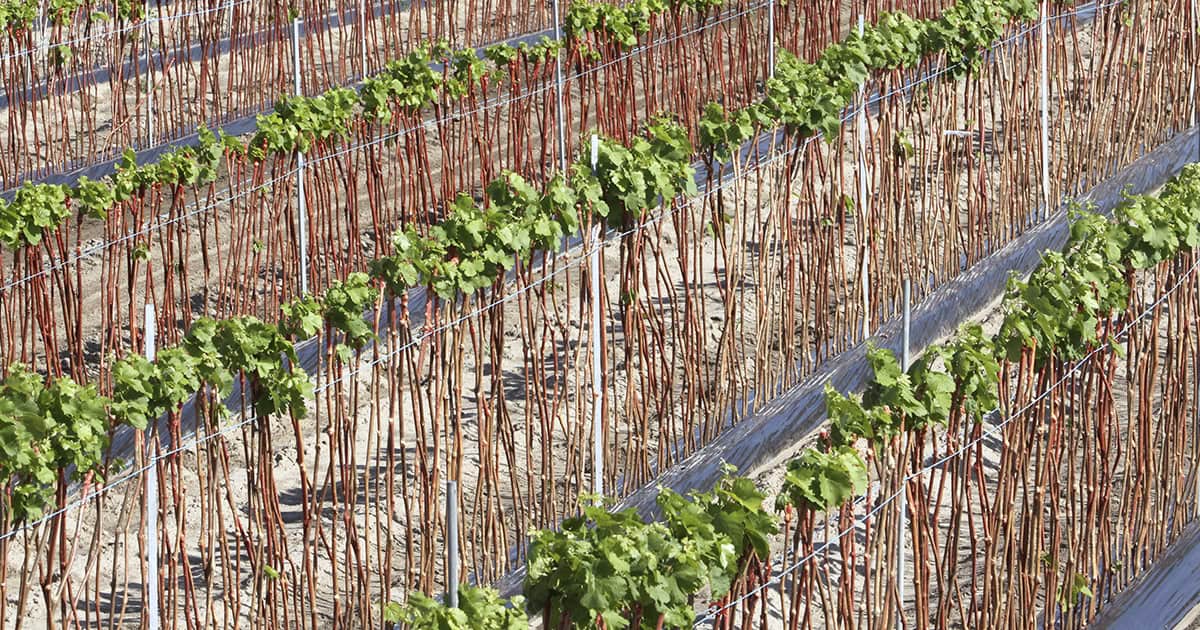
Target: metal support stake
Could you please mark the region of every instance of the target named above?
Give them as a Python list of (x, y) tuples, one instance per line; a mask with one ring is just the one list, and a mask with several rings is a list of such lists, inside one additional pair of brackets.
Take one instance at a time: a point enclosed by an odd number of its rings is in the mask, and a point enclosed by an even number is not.
[[(1193, 68), (1190, 79), (1189, 90), (1189, 101), (1192, 107), (1191, 126), (1200, 125), (1200, 107), (1197, 103), (1197, 76), (1200, 72), (1200, 59), (1193, 59)], [(1200, 0), (1191, 0), (1191, 15), (1192, 19), (1191, 38), (1191, 50), (1193, 55), (1200, 53)]]
[(1041, 129), (1041, 167), (1043, 214), (1043, 219), (1048, 218), (1051, 212), (1049, 118), (1048, 31), (1048, 4), (1046, 0), (1042, 0), (1040, 7), (1041, 17), (1039, 28), (1039, 101)]
[[(602, 335), (601, 274), (601, 228), (598, 219), (593, 219), (590, 237), (591, 247), (589, 266), (591, 282), (592, 392), (593, 474), (592, 493), (598, 496), (603, 495), (604, 457), (604, 441), (602, 417), (603, 411), (603, 379), (601, 361)], [(592, 134), (590, 152), (592, 172), (596, 172), (599, 148), (599, 137)]]
[[(899, 495), (899, 511), (900, 525), (898, 529), (897, 550), (897, 563), (896, 572), (899, 608), (898, 621), (897, 627), (904, 628), (904, 602), (906, 594), (905, 582), (906, 578), (906, 555), (904, 541), (907, 522), (907, 481), (902, 480), (902, 485)], [(902, 329), (901, 352), (901, 367), (906, 373), (911, 363), (911, 282), (910, 278), (904, 278), (902, 286)]]
[(457, 482), (449, 479), (446, 483), (447, 537), (448, 556), (447, 561), (447, 576), (446, 580), (447, 586), (446, 601), (450, 607), (458, 607), (459, 552), (458, 545), (458, 515), (457, 511), (458, 497)]
[[(568, 167), (567, 147), (565, 137), (566, 132), (564, 82), (563, 68), (561, 51), (557, 51), (555, 58), (557, 113), (557, 127), (560, 162), (560, 170), (565, 174)], [(554, 27), (555, 42), (561, 41), (562, 37), (559, 0), (552, 0)]]
[(367, 31), (367, 18), (369, 9), (367, 0), (361, 0), (359, 10), (361, 18), (360, 21), (360, 44), (361, 48), (360, 59), (361, 67), (360, 71), (362, 76), (359, 78), (364, 78), (369, 74), (367, 48), (368, 44)]
[(152, 362), (156, 360), (156, 325), (155, 308), (152, 303), (146, 303), (144, 313), (144, 350), (146, 358)]
[[(859, 206), (857, 210), (865, 221), (869, 205), (868, 195), (866, 153), (868, 140), (867, 135), (867, 110), (864, 86), (859, 88), (857, 98), (859, 109), (857, 125), (858, 153), (858, 196)], [(863, 249), (860, 284), (862, 288), (863, 312), (862, 328), (861, 333), (864, 340), (871, 335), (871, 320), (869, 274), (870, 245), (869, 240)], [(857, 27), (859, 35), (863, 34), (865, 29), (864, 16), (859, 14)]]
[[(159, 584), (158, 524), (158, 473), (153, 449), (147, 444), (148, 465), (146, 469), (145, 492), (146, 514), (147, 564), (148, 568), (146, 584), (144, 590), (149, 630), (159, 630), (160, 626)], [(144, 328), (145, 332), (144, 347), (146, 358), (152, 362), (156, 360), (156, 324), (155, 309), (153, 303), (146, 303), (144, 314)]]
[[(305, 157), (303, 153), (297, 152), (297, 186), (298, 220), (300, 287), (301, 294), (308, 294), (308, 260), (307, 213), (305, 189)], [(293, 59), (294, 69), (294, 92), (297, 96), (302, 94), (300, 63), (300, 18), (295, 18), (292, 24)]]
[(39, 75), (36, 71), (37, 60), (41, 60), (43, 71), (48, 76), (50, 68), (50, 61), (49, 57), (51, 21), (47, 16), (46, 7), (47, 1), (39, 2), (37, 16), (35, 23), (39, 32), (38, 45), (38, 55), (29, 55), (29, 86), (32, 92), (36, 79)]
[(768, 0), (767, 8), (768, 16), (768, 77), (773, 78), (775, 74), (775, 0)]
[[(1189, 101), (1191, 105), (1191, 126), (1194, 127), (1200, 124), (1200, 106), (1197, 102), (1197, 77), (1200, 72), (1200, 59), (1193, 59), (1192, 69), (1189, 86)], [(1191, 0), (1190, 5), (1191, 19), (1190, 40), (1190, 50), (1192, 55), (1200, 54), (1200, 0)], [(1200, 516), (1200, 469), (1198, 469), (1194, 496), (1193, 515)], [(1200, 146), (1197, 146), (1197, 153), (1200, 154)]]
[(906, 590), (905, 585), (906, 575), (905, 531), (907, 523), (907, 481), (902, 479), (899, 494), (899, 523), (896, 547), (897, 557), (896, 575), (898, 600), (897, 628), (903, 630), (906, 626), (904, 619), (904, 603), (906, 596)]
[(147, 89), (147, 132), (146, 147), (154, 146), (156, 133), (155, 126), (155, 122), (154, 91), (152, 79), (152, 69), (150, 49), (151, 47), (151, 36), (152, 32), (150, 26), (151, 21), (148, 17), (143, 20), (143, 46), (145, 54)]
[(902, 339), (901, 366), (904, 371), (907, 371), (911, 364), (911, 350), (910, 346), (911, 334), (911, 280), (905, 277), (902, 284)]

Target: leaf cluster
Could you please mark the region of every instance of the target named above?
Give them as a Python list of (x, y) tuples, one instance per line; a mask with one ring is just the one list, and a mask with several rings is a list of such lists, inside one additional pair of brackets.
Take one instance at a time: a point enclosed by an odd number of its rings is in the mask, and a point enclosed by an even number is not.
[(50, 0), (47, 14), (53, 24), (60, 25), (68, 25), (75, 14), (84, 4), (83, 0)]
[(357, 93), (350, 88), (334, 87), (317, 96), (285, 95), (276, 102), (272, 113), (257, 116), (256, 130), (248, 144), (247, 156), (253, 161), (260, 162), (273, 154), (290, 154), (294, 152), (307, 153), (315, 143), (346, 137), (351, 129), (349, 125), (359, 101)]
[(1078, 360), (1099, 343), (1099, 325), (1128, 310), (1135, 270), (1150, 268), (1200, 246), (1200, 164), (1190, 164), (1168, 183), (1158, 197), (1132, 196), (1114, 210), (1112, 221), (1090, 211), (1075, 209), (1065, 251), (1048, 253), (1026, 282), (1011, 279), (1004, 304), (1006, 316), (997, 335), (989, 339), (978, 324), (965, 325), (948, 345), (932, 347), (904, 373), (891, 350), (871, 348), (867, 357), (875, 375), (863, 396), (845, 396), (827, 386), (826, 399), (831, 427), (827, 445), (808, 449), (790, 463), (780, 503), (824, 511), (842, 504), (866, 485), (866, 467), (853, 445), (864, 438), (878, 450), (904, 431), (923, 431), (932, 425), (944, 426), (956, 411), (976, 423), (998, 406), (999, 358), (1015, 360), (1032, 348), (1038, 366), (1050, 361)]
[(126, 150), (113, 176), (98, 180), (81, 177), (74, 186), (27, 182), (17, 189), (11, 201), (0, 199), (0, 244), (11, 249), (38, 245), (46, 233), (55, 230), (77, 210), (80, 215), (104, 220), (114, 205), (142, 194), (152, 186), (197, 186), (215, 181), (223, 151), (223, 137), (201, 128), (199, 147), (181, 147), (165, 154), (154, 164), (138, 165), (132, 150)]
[[(364, 318), (364, 313), (370, 309), (378, 299), (379, 293), (365, 272), (353, 272), (343, 281), (334, 282), (326, 291), (321, 302), (321, 312), (325, 325), (341, 334), (342, 340), (336, 348), (338, 353), (344, 360), (348, 359), (351, 351), (359, 351), (368, 343), (377, 339), (374, 331)], [(286, 325), (280, 332), (287, 331)]]
[(42, 376), (19, 364), (11, 364), (0, 386), (0, 473), (3, 490), (0, 494), (0, 504), (6, 516), (5, 523), (39, 518), (54, 500), (56, 484), (63, 473), (70, 469), (72, 478), (79, 479), (97, 471), (108, 443), (109, 400), (97, 393), (94, 385), (83, 386), (66, 377), (47, 382)]
[(1129, 309), (1133, 274), (1137, 270), (1152, 268), (1200, 245), (1200, 164), (1190, 164), (1166, 185), (1159, 196), (1130, 196), (1114, 210), (1112, 221), (1088, 210), (1076, 209), (1073, 213), (1069, 239), (1065, 251), (1049, 253), (1027, 281), (1010, 280), (1006, 298), (1006, 315), (996, 340), (997, 352), (1010, 360), (1016, 360), (1025, 348), (1034, 348), (1036, 364), (1041, 365), (1053, 360), (1078, 360), (1102, 341), (1099, 337), (1100, 324)]
[(176, 409), (204, 386), (209, 386), (222, 397), (230, 393), (235, 376), (243, 375), (250, 382), (255, 413), (261, 417), (287, 412), (301, 418), (306, 412), (304, 403), (313, 391), (305, 373), (299, 369), (294, 346), (276, 327), (249, 315), (221, 320), (202, 318), (196, 320), (180, 345), (162, 350), (153, 363), (138, 355), (129, 355), (113, 365), (113, 412), (116, 419), (140, 429), (146, 428), (152, 420)]
[(754, 127), (765, 128), (781, 125), (800, 138), (820, 134), (831, 140), (840, 130), (842, 114), (872, 72), (914, 68), (922, 59), (940, 53), (950, 62), (949, 74), (956, 78), (978, 66), (984, 49), (1001, 36), (1006, 25), (1015, 19), (1033, 19), (1037, 14), (1034, 0), (960, 0), (938, 17), (920, 21), (902, 13), (883, 13), (876, 23), (865, 27), (861, 34), (856, 30), (844, 40), (827, 47), (815, 61), (810, 63), (783, 49), (778, 50), (774, 76), (766, 82), (766, 100), (728, 115), (718, 107), (706, 106), (700, 126), (701, 148), (722, 160), (730, 159), (730, 148), (753, 136)]
[(393, 235), (393, 254), (370, 261), (370, 275), (384, 284), (392, 295), (398, 295), (413, 287), (430, 286), (442, 299), (453, 299), (460, 293), (468, 295), (493, 285), (518, 261), (528, 261), (535, 251), (557, 250), (563, 237), (579, 233), (582, 215), (594, 216), (616, 227), (679, 195), (694, 195), (696, 190), (690, 158), (692, 148), (683, 129), (671, 120), (659, 119), (648, 125), (644, 136), (636, 137), (628, 148), (608, 138), (601, 142), (596, 174), (580, 160), (571, 167), (568, 175), (556, 174), (540, 192), (518, 174), (506, 171), (486, 187), (483, 203), (463, 194), (454, 201), (447, 218), (424, 233), (411, 226)]
[(26, 31), (30, 28), (38, 13), (38, 2), (34, 0), (10, 0), (0, 4), (0, 27), (13, 35)]
[(648, 33), (654, 20), (670, 11), (680, 13), (687, 11), (702, 13), (724, 6), (726, 0), (636, 0), (618, 5), (596, 0), (574, 0), (570, 5), (563, 19), (566, 36), (587, 51), (590, 47), (585, 41), (590, 35), (596, 42), (611, 44), (622, 50), (627, 50), (637, 45), (638, 38)]
[(667, 202), (679, 195), (692, 196), (696, 195), (695, 171), (690, 162), (692, 147), (684, 129), (669, 119), (659, 118), (647, 125), (647, 137), (636, 137), (628, 147), (614, 141), (606, 140), (600, 144), (596, 171), (604, 202), (593, 207), (593, 213), (605, 219), (610, 226), (624, 227), (641, 218), (645, 211)]
[(419, 592), (411, 593), (405, 606), (384, 606), (384, 621), (390, 624), (403, 623), (412, 630), (521, 630), (530, 628), (522, 597), (515, 597), (506, 603), (493, 588), (459, 585), (458, 590), (458, 608), (452, 608)]
[(695, 620), (690, 598), (708, 585), (717, 597), (727, 593), (740, 568), (739, 559), (754, 556), (766, 557), (768, 537), (779, 530), (774, 517), (762, 510), (763, 497), (748, 479), (734, 478), (727, 473), (712, 493), (694, 493), (690, 501), (671, 491), (661, 491), (658, 501), (664, 512), (665, 522), (646, 523), (631, 509), (613, 513), (598, 505), (586, 505), (582, 516), (565, 520), (560, 531), (542, 530), (534, 534), (529, 553), (525, 591), (531, 606), (549, 610), (548, 624), (564, 618), (580, 628), (598, 625), (615, 630), (633, 626), (647, 630), (662, 627), (686, 627)]

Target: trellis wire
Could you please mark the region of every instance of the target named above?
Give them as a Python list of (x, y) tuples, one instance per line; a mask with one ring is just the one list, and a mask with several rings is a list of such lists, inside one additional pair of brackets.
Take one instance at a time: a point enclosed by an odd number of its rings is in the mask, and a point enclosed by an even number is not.
[[(293, 167), (285, 172), (263, 183), (225, 199), (200, 207), (198, 202), (193, 203), (196, 209), (168, 222), (146, 227), (117, 238), (90, 246), (77, 255), (3, 285), (4, 291), (80, 261), (89, 258), (113, 245), (121, 243), (152, 230), (216, 209), (225, 204), (244, 197), (289, 177), (299, 171), (299, 167)], [(429, 124), (435, 124), (459, 117), (476, 113), (515, 102), (549, 90), (548, 85), (521, 96), (504, 99), (496, 99), (491, 103), (464, 113), (448, 114), (438, 118), (427, 120), (418, 125), (384, 135), (367, 142), (342, 149), (332, 154), (322, 156), (309, 161), (310, 166), (351, 153), (356, 149), (370, 147), (393, 139), (419, 129)], [(900, 93), (905, 92), (942, 76), (960, 66), (964, 62), (960, 61), (926, 74), (919, 78), (868, 99), (847, 116), (843, 117), (843, 123), (873, 105)], [(1002, 48), (1037, 28), (1027, 27), (987, 48), (989, 52)], [(639, 48), (592, 69), (571, 76), (573, 78), (581, 77), (617, 62), (636, 52)], [(1053, 19), (1059, 19), (1077, 14), (1090, 8), (1082, 7), (1075, 10), (1059, 14)], [(1107, 3), (1093, 8), (1097, 10), (1121, 4), (1121, 0), (1111, 0)], [(238, 185), (250, 182), (251, 177), (239, 181)], [(714, 23), (700, 29), (714, 27)]]
[[(556, 56), (557, 72), (562, 81), (579, 79), (655, 48), (716, 27), (732, 20), (749, 14), (769, 5), (774, 0), (767, 0), (702, 25), (665, 38), (661, 38), (647, 44), (634, 47), (606, 62), (583, 71), (564, 75), (561, 69), (561, 55)], [(440, 118), (424, 121), (420, 124), (385, 135), (367, 142), (348, 147), (347, 151), (370, 147), (406, 134), (421, 128), (428, 124), (437, 123), (477, 113), (526, 99), (547, 92), (551, 86), (546, 85), (516, 97), (501, 100), (497, 98), (469, 112), (449, 114)], [(221, 7), (175, 16), (148, 18), (142, 21), (146, 25), (152, 20), (165, 21), (222, 9), (231, 9), (235, 6), (257, 0), (238, 0)], [(150, 138), (146, 144), (138, 146), (139, 150), (150, 150), (170, 145), (178, 139), (168, 138), (156, 143), (153, 134), (147, 134)], [(367, 74), (354, 77), (341, 85), (352, 87), (361, 83)], [(562, 138), (562, 146), (565, 147), (565, 124), (560, 120), (559, 134)], [(0, 194), (8, 194), (19, 188), (20, 183), (1, 190)], [(493, 42), (498, 43), (510, 41), (530, 34), (526, 33)], [(313, 161), (320, 161), (345, 154), (340, 152)], [(149, 52), (147, 52), (147, 72), (150, 66)], [(306, 22), (303, 18), (297, 17), (293, 22)], [(35, 177), (26, 181), (40, 181), (42, 177)], [(32, 86), (28, 89), (36, 90), (39, 86)], [(6, 57), (0, 56), (0, 61), (4, 61)], [(0, 94), (5, 94), (4, 90), (0, 89)], [(559, 112), (563, 111), (560, 102)], [(557, 90), (562, 87), (555, 84)], [(772, 49), (770, 56), (775, 56)], [(298, 88), (295, 93), (301, 94)]]
[[(92, 245), (77, 255), (2, 285), (5, 290), (21, 285), (79, 261), (89, 258), (113, 245), (121, 243), (152, 230), (219, 208), (299, 173), (302, 167), (298, 165), (271, 179), (235, 195), (231, 193), (232, 185), (224, 190), (232, 196), (201, 207), (198, 202), (192, 202), (196, 209), (168, 222), (146, 227), (117, 238)], [(546, 92), (553, 86), (544, 86), (515, 97), (496, 97), (471, 111), (450, 113), (439, 117), (427, 119), (418, 124), (374, 138), (304, 162), (304, 166), (311, 167), (356, 151), (385, 143), (430, 125), (434, 125), (518, 102)], [(569, 76), (570, 80), (575, 79), (611, 66), (653, 47), (665, 44), (678, 39), (679, 35), (633, 49), (603, 64)], [(716, 26), (724, 21), (744, 15), (765, 5), (761, 4), (727, 18), (690, 31), (685, 34), (693, 34)], [(244, 178), (238, 182), (238, 186), (249, 182), (253, 178)], [(2, 193), (15, 191), (15, 186)], [(911, 84), (904, 89), (912, 88), (915, 84)]]
[[(7, 53), (0, 56), (0, 63), (37, 52), (42, 52), (51, 48), (61, 46), (69, 46), (118, 35), (134, 31), (142, 27), (142, 23), (135, 23), (116, 29), (107, 30), (61, 41), (51, 42), (47, 40), (33, 47)], [(163, 16), (156, 18), (164, 21), (199, 16), (218, 11), (229, 9), (238, 6), (253, 3), (259, 0), (234, 0), (227, 3), (213, 7), (208, 7), (179, 14)], [(0, 90), (0, 94), (5, 94), (5, 90)]]

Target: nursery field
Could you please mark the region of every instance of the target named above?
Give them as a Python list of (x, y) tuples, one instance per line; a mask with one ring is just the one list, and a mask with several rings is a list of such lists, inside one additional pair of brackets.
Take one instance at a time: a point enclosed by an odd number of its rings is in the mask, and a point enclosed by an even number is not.
[[(1172, 163), (1200, 162), (1200, 15), (1195, 0), (1053, 3), (1024, 0), (743, 0), (504, 2), (130, 3), (10, 0), (1, 10), (0, 105), (9, 121), (0, 149), (0, 429), (0, 626), (7, 628), (569, 628), (1082, 627), (1150, 568), (1200, 511), (1196, 252), (1200, 242), (1200, 166), (1085, 207), (1073, 201), (1168, 151)], [(866, 391), (826, 391), (825, 422), (771, 443), (772, 463), (693, 483), (736, 445), (737, 427), (771, 412), (771, 404), (830, 383), (827, 370), (866, 349)], [(884, 350), (906, 303), (934, 302), (1015, 248), (1042, 260), (1032, 275), (994, 288), (994, 307), (960, 322), (948, 311), (939, 324), (964, 328), (909, 358)], [(1034, 231), (1069, 222), (1064, 247), (1030, 249)], [(655, 507), (626, 512), (616, 500), (656, 495)]]

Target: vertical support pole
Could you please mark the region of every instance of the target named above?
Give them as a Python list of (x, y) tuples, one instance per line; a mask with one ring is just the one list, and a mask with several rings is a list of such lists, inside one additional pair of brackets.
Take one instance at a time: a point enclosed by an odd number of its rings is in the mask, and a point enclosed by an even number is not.
[(39, 2), (37, 15), (34, 23), (39, 32), (38, 43), (38, 55), (29, 55), (29, 88), (32, 95), (38, 76), (37, 69), (37, 60), (41, 60), (43, 72), (42, 76), (49, 76), (50, 63), (49, 56), (51, 21), (47, 16), (46, 6), (47, 2), (44, 0)]
[(907, 277), (903, 279), (902, 288), (902, 341), (901, 364), (902, 369), (907, 371), (911, 364), (911, 279)]
[(146, 303), (144, 313), (144, 350), (146, 358), (152, 362), (156, 360), (156, 321), (155, 308), (152, 303)]
[[(159, 580), (158, 527), (158, 472), (155, 456), (155, 451), (148, 442), (146, 446), (148, 465), (146, 472), (145, 490), (146, 520), (147, 583), (143, 588), (148, 620), (148, 630), (160, 630)], [(146, 358), (152, 362), (156, 360), (156, 322), (155, 309), (153, 303), (146, 303), (144, 314), (144, 348)]]
[(1049, 115), (1048, 28), (1048, 5), (1047, 0), (1043, 0), (1040, 4), (1039, 45), (1039, 101), (1041, 132), (1041, 167), (1043, 219), (1048, 218), (1051, 212), (1050, 148), (1049, 135)]
[(775, 74), (775, 70), (776, 62), (775, 57), (776, 53), (775, 38), (775, 0), (768, 0), (767, 8), (768, 16), (768, 77), (773, 78)]
[[(1189, 100), (1192, 108), (1191, 121), (1192, 128), (1200, 124), (1200, 106), (1197, 102), (1196, 88), (1197, 84), (1197, 77), (1200, 73), (1200, 60), (1194, 57), (1192, 67), (1189, 89)], [(1200, 55), (1200, 0), (1191, 0), (1190, 5), (1191, 12), (1190, 51), (1193, 56)], [(1200, 468), (1197, 475), (1193, 511), (1193, 516), (1200, 516)], [(1200, 145), (1198, 145), (1196, 151), (1200, 155)], [(1200, 137), (1196, 141), (1200, 143)]]
[[(151, 19), (144, 15), (142, 32), (143, 36), (143, 44), (146, 68), (147, 96), (147, 130), (146, 147), (154, 146), (156, 136), (155, 121), (154, 91), (152, 77), (152, 67), (150, 50), (152, 31), (150, 27)], [(147, 4), (147, 12), (150, 4)]]
[(293, 92), (296, 96), (302, 94), (302, 81), (300, 65), (301, 56), (300, 43), (301, 18), (298, 16), (292, 20), (291, 34), (293, 58)]
[[(905, 628), (904, 615), (904, 603), (906, 595), (906, 566), (905, 533), (907, 525), (907, 480), (902, 482), (899, 495), (899, 517), (900, 521), (898, 529), (896, 578), (899, 608), (897, 623), (897, 628)], [(902, 288), (902, 331), (901, 354), (901, 367), (906, 373), (911, 363), (910, 335), (911, 329), (911, 282), (910, 278), (904, 278)]]
[[(857, 210), (864, 221), (869, 208), (866, 155), (867, 145), (867, 106), (864, 86), (858, 90), (857, 100), (859, 108), (857, 124), (858, 154), (858, 198), (859, 206)], [(863, 248), (860, 283), (862, 294), (863, 314), (861, 336), (864, 340), (870, 336), (871, 332), (870, 288), (869, 284), (870, 238), (869, 234)], [(865, 32), (864, 16), (859, 13), (857, 28), (860, 36)]]
[(360, 0), (360, 42), (361, 50), (360, 54), (361, 74), (360, 79), (364, 78), (369, 74), (367, 49), (368, 45), (367, 26), (368, 12), (373, 9), (368, 5), (368, 0)]
[[(556, 97), (557, 127), (559, 155), (560, 157), (559, 164), (561, 172), (566, 173), (568, 166), (567, 148), (565, 138), (566, 133), (564, 81), (562, 57), (561, 51), (557, 51), (555, 57)], [(561, 42), (562, 38), (560, 6), (559, 0), (552, 0), (554, 27), (554, 35), (556, 42)]]
[[(303, 153), (297, 152), (297, 186), (298, 220), (300, 284), (300, 291), (302, 295), (308, 293), (308, 262), (307, 213), (305, 189), (305, 157)], [(294, 68), (294, 93), (298, 95), (302, 94), (302, 86), (300, 64), (300, 17), (293, 19), (292, 28), (293, 60)]]
[[(592, 392), (593, 474), (592, 493), (598, 496), (603, 496), (604, 458), (604, 441), (602, 417), (603, 411), (603, 376), (601, 370), (602, 327), (603, 317), (601, 299), (601, 227), (598, 220), (594, 220), (590, 236), (591, 248), (589, 264), (589, 273), (591, 280)], [(597, 135), (591, 135), (590, 155), (592, 172), (596, 172), (599, 148), (599, 139)]]
[[(1197, 102), (1197, 76), (1200, 72), (1200, 59), (1193, 59), (1192, 70), (1189, 87), (1189, 100), (1192, 108), (1191, 123), (1192, 127), (1200, 125), (1200, 106)], [(1191, 0), (1190, 6), (1191, 10), (1192, 26), (1190, 30), (1191, 36), (1191, 53), (1195, 55), (1200, 54), (1200, 0)]]
[(450, 607), (458, 608), (458, 577), (460, 573), (459, 567), (458, 528), (458, 493), (457, 482), (449, 479), (446, 483), (447, 537), (447, 571), (446, 575), (447, 591), (445, 600)]
[(898, 611), (896, 628), (902, 630), (906, 627), (904, 610), (906, 595), (905, 583), (907, 578), (905, 539), (905, 533), (907, 526), (907, 480), (902, 480), (899, 495), (899, 523), (896, 547), (897, 562), (896, 569)]

